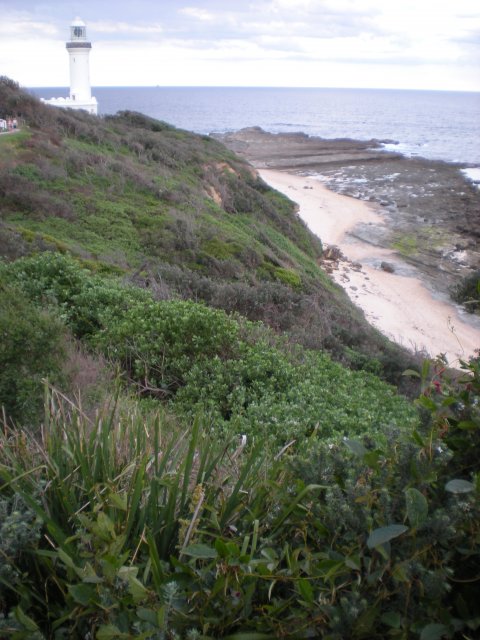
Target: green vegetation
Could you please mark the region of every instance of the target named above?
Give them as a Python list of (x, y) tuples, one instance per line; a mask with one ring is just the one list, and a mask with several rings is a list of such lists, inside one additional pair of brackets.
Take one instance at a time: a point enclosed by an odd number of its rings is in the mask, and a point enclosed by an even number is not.
[(467, 276), (456, 286), (452, 292), (452, 298), (458, 303), (463, 305), (468, 312), (473, 313), (478, 313), (480, 309), (480, 269), (471, 273)]
[(316, 430), (321, 437), (371, 433), (380, 436), (386, 426), (416, 424), (417, 416), (413, 408), (390, 387), (367, 371), (351, 371), (334, 362), (325, 354), (311, 352), (299, 346), (292, 348), (265, 327), (198, 303), (178, 300), (156, 301), (148, 291), (120, 285), (117, 281), (90, 274), (71, 258), (45, 252), (37, 257), (23, 258), (0, 268), (0, 277), (38, 306), (63, 321), (76, 338), (84, 340), (120, 368), (128, 381), (144, 396), (164, 399), (181, 415), (192, 417), (200, 410), (211, 418), (217, 435), (247, 434), (280, 446), (291, 439), (302, 439)]
[(54, 393), (48, 400), (51, 411), (40, 441), (27, 432), (5, 428), (0, 435), (0, 460), (2, 527), (0, 546), (4, 562), (0, 570), (0, 601), (10, 614), (0, 621), (2, 637), (35, 638), (93, 637), (98, 638), (333, 638), (475, 638), (480, 627), (478, 615), (479, 481), (474, 451), (478, 447), (480, 371), (478, 362), (465, 366), (466, 373), (456, 390), (437, 368), (431, 386), (426, 380), (420, 402), (431, 414), (424, 427), (409, 434), (388, 428), (383, 446), (367, 437), (333, 445), (317, 439), (304, 441), (297, 449), (269, 454), (261, 449), (229, 451), (229, 442), (217, 443), (199, 416), (185, 435), (163, 412), (139, 413), (139, 405), (117, 402), (92, 421)]
[[(0, 142), (0, 248), (0, 637), (15, 640), (116, 639), (145, 638), (172, 640), (278, 638), (472, 640), (479, 634), (480, 483), (477, 456), (480, 428), (480, 358), (463, 363), (464, 372), (450, 379), (442, 362), (426, 363), (415, 373), (415, 359), (372, 330), (320, 268), (321, 245), (298, 220), (289, 201), (258, 180), (249, 167), (213, 140), (184, 132), (133, 112), (102, 119), (46, 107), (4, 78), (0, 80), (0, 106), (24, 122), (13, 143)], [(384, 379), (399, 385), (419, 398), (413, 403)]]
[(39, 412), (43, 406), (43, 378), (48, 377), (53, 382), (58, 383), (62, 382), (62, 363), (64, 355), (64, 329), (61, 323), (50, 314), (36, 308), (16, 289), (10, 288), (0, 281), (0, 403), (11, 420), (26, 424), (37, 423)]
[(306, 346), (329, 351), (335, 359), (347, 364), (368, 360), (380, 362), (383, 377), (395, 384), (401, 383), (401, 371), (412, 364), (410, 357), (372, 328), (339, 287), (335, 286), (319, 266), (322, 254), (321, 241), (311, 234), (296, 214), (293, 203), (267, 186), (248, 165), (212, 138), (181, 131), (137, 113), (125, 112), (104, 118), (48, 107), (18, 88), (13, 82), (5, 78), (0, 79), (0, 110), (18, 117), (23, 129), (0, 145), (0, 254), (6, 261), (48, 250), (72, 254), (92, 268), (121, 272), (141, 286), (146, 285), (163, 297), (192, 299), (261, 321)]
[(400, 235), (397, 234), (391, 246), (402, 255), (406, 257), (409, 257), (416, 254), (418, 250), (418, 239), (416, 236), (408, 235), (404, 234)]

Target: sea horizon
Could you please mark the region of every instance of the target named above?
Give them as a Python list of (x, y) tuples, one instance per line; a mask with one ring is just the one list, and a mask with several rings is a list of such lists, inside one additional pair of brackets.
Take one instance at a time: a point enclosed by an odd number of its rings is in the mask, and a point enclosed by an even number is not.
[[(480, 166), (480, 92), (443, 90), (314, 87), (172, 86), (93, 86), (92, 93), (98, 100), (99, 115), (110, 115), (122, 110), (134, 110), (181, 128), (202, 134), (221, 133), (256, 126), (273, 133), (297, 132), (328, 139), (343, 138), (389, 141), (384, 147), (412, 157), (421, 157), (472, 166)], [(68, 96), (69, 87), (33, 87), (28, 90), (42, 98)]]
[[(480, 94), (480, 90), (433, 89), (425, 89), (382, 87), (349, 87), (319, 86), (311, 86), (255, 85), (176, 85), (143, 84), (139, 85), (92, 85), (92, 91), (97, 88), (104, 89), (130, 89), (147, 88), (178, 89), (243, 89), (306, 90), (313, 89), (311, 90), (360, 91), (380, 91), (385, 92), (392, 91), (430, 93), (455, 93)], [(68, 91), (68, 85), (54, 86), (39, 85), (26, 87), (27, 90), (61, 89)]]

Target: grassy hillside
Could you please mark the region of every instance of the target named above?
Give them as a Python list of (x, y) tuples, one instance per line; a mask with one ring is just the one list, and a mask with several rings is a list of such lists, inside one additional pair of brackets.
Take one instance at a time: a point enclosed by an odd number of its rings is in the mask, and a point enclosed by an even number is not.
[(3, 137), (1, 145), (3, 216), (28, 241), (35, 238), (103, 263), (128, 268), (139, 267), (145, 259), (182, 265), (198, 272), (232, 279), (285, 281), (300, 287), (303, 279), (321, 277), (315, 264), (321, 253), (321, 245), (294, 214), (292, 203), (263, 184), (248, 166), (211, 138), (196, 136), (138, 114), (126, 112), (105, 119), (93, 118), (80, 112), (67, 112), (45, 106), (4, 83), (0, 97), (2, 111), (14, 110), (24, 118), (27, 126), (20, 135)]
[(350, 366), (376, 368), (392, 382), (399, 383), (401, 371), (410, 364), (404, 353), (371, 328), (343, 292), (325, 274), (320, 266), (322, 250), (320, 240), (311, 234), (295, 212), (293, 203), (258, 179), (252, 168), (211, 138), (182, 131), (139, 114), (126, 112), (102, 119), (79, 112), (66, 111), (44, 105), (5, 78), (0, 83), (0, 112), (16, 115), (23, 123), (21, 132), (0, 137), (0, 253), (7, 261), (43, 250), (69, 252), (92, 270), (118, 274), (141, 286), (148, 286), (161, 298), (179, 297), (197, 300), (262, 321), (308, 347), (325, 349)]

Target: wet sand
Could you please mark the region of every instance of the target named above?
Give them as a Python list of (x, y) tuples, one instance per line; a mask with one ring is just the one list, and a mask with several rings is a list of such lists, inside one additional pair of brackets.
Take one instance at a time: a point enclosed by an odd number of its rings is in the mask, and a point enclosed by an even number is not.
[[(335, 245), (339, 247), (344, 257), (338, 261), (332, 273), (335, 280), (345, 289), (351, 300), (361, 308), (369, 321), (392, 340), (412, 350), (422, 350), (433, 356), (445, 354), (451, 366), (455, 366), (460, 358), (464, 359), (474, 354), (480, 347), (480, 320), (464, 312), (446, 299), (436, 296), (425, 286), (423, 278), (393, 251), (368, 242), (368, 230), (370, 226), (373, 236), (384, 223), (384, 217), (380, 209), (370, 203), (330, 191), (316, 176), (302, 176), (277, 170), (259, 169), (260, 175), (269, 185), (286, 195), (299, 205), (299, 215), (306, 223), (313, 233), (320, 237), (325, 247)], [(381, 266), (382, 262), (391, 264), (394, 272), (387, 272)], [(360, 224), (362, 228), (362, 240), (353, 232)]]

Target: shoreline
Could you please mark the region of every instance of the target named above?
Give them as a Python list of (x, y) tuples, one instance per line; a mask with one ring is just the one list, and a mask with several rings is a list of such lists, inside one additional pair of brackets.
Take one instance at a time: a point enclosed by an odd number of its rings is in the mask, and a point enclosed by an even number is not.
[(366, 203), (382, 214), (385, 225), (358, 224), (350, 234), (359, 240), (396, 253), (402, 260), (401, 274), (417, 274), (432, 291), (450, 301), (450, 291), (480, 266), (480, 189), (457, 165), (416, 157), (409, 158), (379, 149), (378, 140), (325, 139), (312, 137), (300, 132), (288, 134), (270, 134), (256, 126), (216, 137), (226, 146), (244, 158), (258, 170), (267, 169), (283, 171), (300, 176), (312, 176), (320, 180), (332, 191)]
[[(317, 175), (302, 176), (292, 172), (257, 167), (259, 174), (265, 182), (297, 203), (299, 215), (313, 233), (321, 239), (325, 247), (338, 246), (343, 255), (331, 276), (342, 287), (353, 302), (362, 309), (368, 321), (385, 335), (397, 343), (411, 350), (423, 351), (434, 357), (444, 353), (451, 367), (455, 366), (459, 360), (475, 355), (475, 351), (480, 348), (480, 322), (478, 318), (469, 315), (447, 300), (436, 296), (426, 285), (420, 273), (393, 250), (376, 246), (352, 234), (355, 227), (362, 225), (362, 237), (368, 236), (370, 227), (372, 235), (385, 225), (385, 217), (378, 207), (366, 201), (337, 193), (326, 186)], [(393, 272), (386, 271), (380, 266), (382, 262), (392, 263)]]

